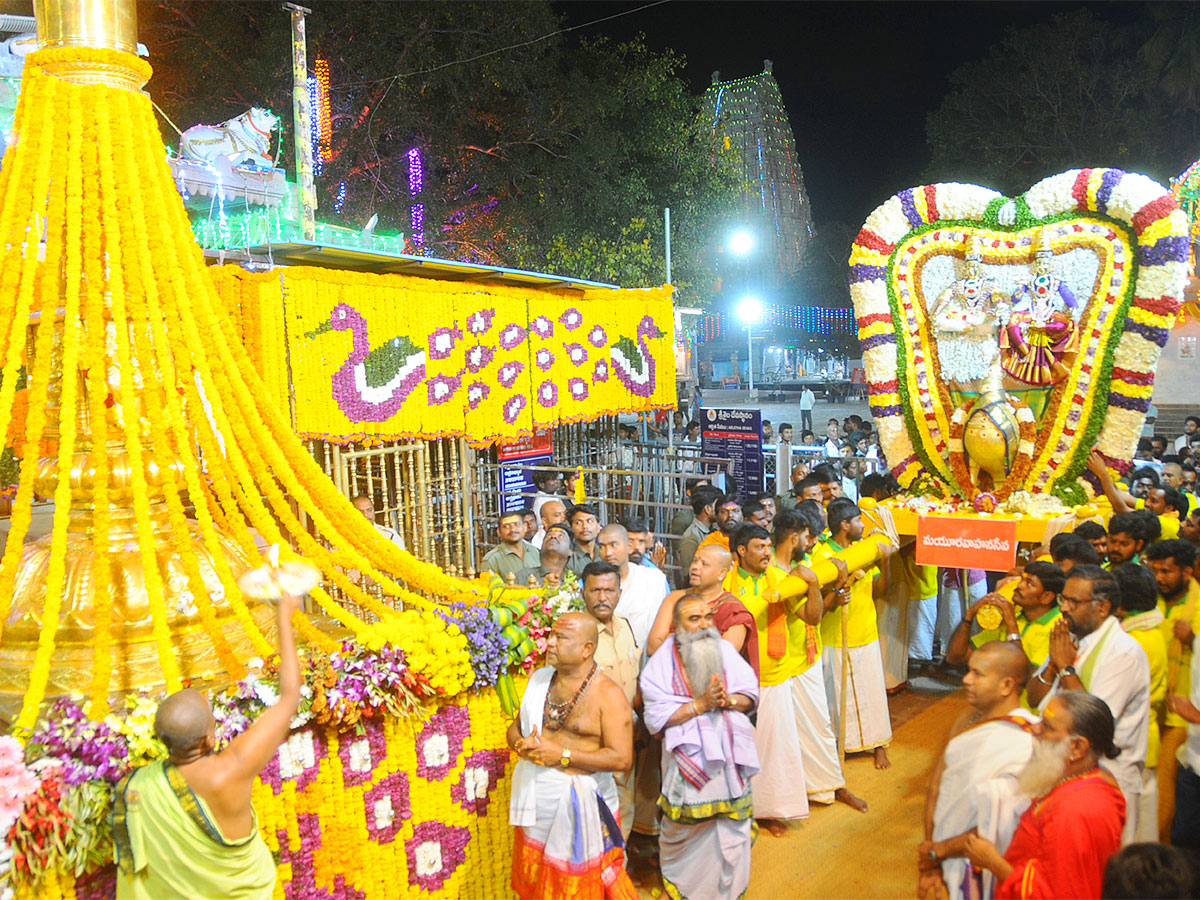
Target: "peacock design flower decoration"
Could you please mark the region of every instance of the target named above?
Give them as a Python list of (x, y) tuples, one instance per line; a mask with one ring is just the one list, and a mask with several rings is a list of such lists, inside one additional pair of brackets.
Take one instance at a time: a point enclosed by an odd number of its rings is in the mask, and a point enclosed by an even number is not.
[(426, 377), (426, 352), (406, 336), (398, 335), (372, 350), (369, 343), (367, 323), (354, 307), (344, 302), (335, 306), (328, 321), (312, 331), (306, 333), (306, 337), (313, 338), (330, 331), (351, 331), (352, 349), (345, 362), (332, 376), (332, 392), (340, 410), (352, 421), (381, 422), (391, 418), (401, 407), (412, 392)]
[(646, 344), (646, 339), (655, 339), (663, 337), (663, 333), (657, 326), (651, 316), (645, 315), (638, 325), (636, 340), (622, 335), (612, 346), (610, 354), (613, 370), (620, 382), (632, 393), (641, 397), (653, 396), (656, 384), (656, 363)]

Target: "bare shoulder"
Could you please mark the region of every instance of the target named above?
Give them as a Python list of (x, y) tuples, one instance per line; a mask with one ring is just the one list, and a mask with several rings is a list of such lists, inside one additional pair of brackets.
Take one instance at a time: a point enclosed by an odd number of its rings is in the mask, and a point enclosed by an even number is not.
[(597, 672), (594, 684), (596, 692), (595, 696), (598, 703), (610, 711), (614, 708), (627, 710), (631, 709), (623, 690), (613, 680), (603, 673)]

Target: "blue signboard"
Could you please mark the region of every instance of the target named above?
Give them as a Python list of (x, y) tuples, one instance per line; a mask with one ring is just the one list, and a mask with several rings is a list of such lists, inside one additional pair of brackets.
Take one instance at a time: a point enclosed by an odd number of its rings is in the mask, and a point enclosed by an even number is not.
[[(741, 496), (748, 497), (763, 490), (764, 466), (761, 433), (761, 416), (759, 410), (726, 408), (722, 409), (703, 409), (701, 416), (701, 450), (704, 457), (723, 459), (731, 461), (731, 475), (735, 480)], [(706, 464), (712, 469), (712, 464)]]
[(553, 450), (552, 431), (540, 429), (536, 434), (501, 443), (498, 447), (497, 458), (501, 466), (500, 471), (501, 513), (518, 511), (531, 505), (537, 490), (532, 478), (533, 472), (528, 466), (543, 466), (551, 463)]

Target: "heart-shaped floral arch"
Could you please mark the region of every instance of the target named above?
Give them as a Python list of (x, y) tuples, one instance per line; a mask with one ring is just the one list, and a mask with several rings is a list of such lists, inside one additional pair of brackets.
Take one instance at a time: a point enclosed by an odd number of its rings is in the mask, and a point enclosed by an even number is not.
[(1085, 259), (1071, 274), (1079, 287), (1078, 346), (1066, 376), (1050, 390), (1032, 447), (1021, 445), (1031, 459), (1020, 488), (1035, 494), (1052, 493), (1072, 506), (1092, 495), (1097, 482), (1084, 470), (1087, 454), (1095, 445), (1113, 471), (1127, 469), (1149, 408), (1156, 365), (1183, 296), (1188, 254), (1188, 223), (1168, 190), (1145, 176), (1114, 169), (1076, 169), (1047, 178), (1014, 200), (981, 186), (953, 183), (927, 185), (902, 191), (874, 210), (857, 237), (850, 256), (850, 279), (872, 409), (891, 471), (906, 489), (925, 474), (961, 491), (958, 467), (951, 464), (951, 434), (956, 407), (943, 376), (923, 285), (934, 271), (961, 257), (970, 242), (982, 250), (982, 264), (998, 271), (1027, 269), (1041, 240), (1052, 248), (1056, 265)]

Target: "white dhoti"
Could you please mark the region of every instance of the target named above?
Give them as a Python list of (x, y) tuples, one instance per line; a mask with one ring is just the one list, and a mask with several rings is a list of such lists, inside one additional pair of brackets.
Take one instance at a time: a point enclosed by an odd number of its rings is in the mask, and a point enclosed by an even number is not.
[[(865, 645), (849, 648), (849, 669), (847, 677), (847, 694), (845, 736), (845, 752), (858, 752), (887, 746), (891, 740), (892, 733), (879, 642), (875, 640)], [(827, 647), (823, 656), (827, 692), (832, 692), (831, 714), (835, 722), (841, 708), (840, 694), (842, 663), (841, 647)]]
[[(1033, 740), (1031, 725), (1038, 717), (1022, 708), (1016, 708), (1007, 719), (985, 721), (956, 735), (947, 745), (943, 755), (944, 762), (933, 818), (933, 840), (946, 840), (974, 829), (983, 837), (993, 842), (1002, 853), (1007, 849), (1020, 816), (1029, 803), (1016, 789), (1016, 776), (1028, 761), (1032, 752)], [(965, 857), (954, 857), (941, 862), (942, 872), (951, 900), (960, 900), (964, 897), (991, 897), (994, 892), (994, 878), (988, 873), (975, 872)]]
[(846, 786), (838, 753), (837, 742), (830, 715), (822, 664), (818, 661), (804, 672), (790, 679), (798, 726), (807, 792), (810, 801), (824, 804), (833, 803), (835, 791)]
[(681, 824), (664, 817), (661, 822), (659, 840), (660, 866), (665, 890), (668, 896), (688, 900), (736, 900), (743, 895), (749, 883), (753, 820), (749, 817), (739, 820), (719, 815), (696, 824)]
[(885, 597), (876, 601), (876, 612), (885, 676), (885, 685), (888, 690), (900, 687), (908, 680), (909, 641), (912, 630), (913, 615), (909, 599), (909, 588), (901, 566), (897, 561), (892, 570), (893, 576), (889, 578), (888, 587)]
[(761, 687), (755, 731), (755, 742), (761, 771), (753, 778), (754, 814), (757, 818), (787, 819), (808, 817), (809, 809), (804, 772), (804, 763), (791, 679), (781, 684)]
[(1137, 820), (1132, 840), (1139, 843), (1150, 842), (1158, 842), (1158, 771), (1156, 766), (1145, 768), (1142, 773), (1142, 787), (1138, 797), (1138, 803)]
[[(521, 898), (575, 896), (636, 895), (624, 869), (623, 841), (617, 823), (618, 797), (612, 773), (569, 774), (560, 768), (540, 766), (527, 760), (519, 760), (514, 768), (509, 813), (509, 823), (515, 827), (513, 854), (512, 887)], [(533, 673), (521, 702), (520, 721), (522, 735), (527, 736), (542, 725), (542, 711), (553, 670), (547, 666)]]

